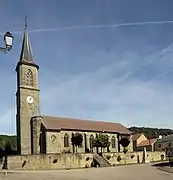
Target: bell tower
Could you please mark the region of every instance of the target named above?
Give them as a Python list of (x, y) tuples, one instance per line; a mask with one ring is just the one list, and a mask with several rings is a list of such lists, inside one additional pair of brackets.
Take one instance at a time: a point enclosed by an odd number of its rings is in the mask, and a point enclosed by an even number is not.
[(16, 67), (17, 77), (17, 83), (16, 102), (17, 112), (16, 117), (17, 139), (17, 143), (18, 153), (21, 154), (31, 154), (31, 120), (32, 116), (34, 116), (35, 111), (39, 109), (39, 97), (38, 78), (38, 74), (39, 66), (35, 63), (34, 58), (32, 52), (31, 45), (29, 41), (27, 22), (25, 25), (23, 40), (20, 58), (18, 62)]

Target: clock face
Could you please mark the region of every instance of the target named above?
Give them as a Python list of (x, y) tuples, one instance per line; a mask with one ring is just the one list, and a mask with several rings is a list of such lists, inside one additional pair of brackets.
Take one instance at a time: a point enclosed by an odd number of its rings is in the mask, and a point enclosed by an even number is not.
[(30, 104), (32, 104), (34, 102), (34, 98), (32, 96), (28, 96), (27, 98), (27, 102)]

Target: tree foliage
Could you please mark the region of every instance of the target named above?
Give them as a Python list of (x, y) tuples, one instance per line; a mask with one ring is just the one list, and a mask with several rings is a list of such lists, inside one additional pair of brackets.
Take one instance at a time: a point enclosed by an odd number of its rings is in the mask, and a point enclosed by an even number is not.
[(17, 150), (17, 137), (15, 136), (1, 135), (0, 136), (0, 147), (1, 149), (5, 149), (5, 146), (8, 144), (10, 144), (12, 150)]
[(121, 138), (119, 142), (124, 148), (126, 147), (130, 144), (130, 140), (127, 138)]
[(109, 147), (110, 146), (109, 137), (107, 135), (100, 133), (101, 134), (96, 134), (96, 136), (93, 141), (93, 147), (98, 147), (96, 148), (100, 147), (102, 148)]
[(135, 133), (142, 133), (148, 138), (158, 138), (160, 134), (161, 135), (163, 136), (173, 134), (173, 130), (171, 129), (156, 128), (142, 127), (130, 127), (129, 130)]
[(75, 133), (72, 137), (71, 139), (72, 145), (77, 146), (75, 147), (80, 147), (82, 144), (83, 140), (83, 136), (79, 133)]

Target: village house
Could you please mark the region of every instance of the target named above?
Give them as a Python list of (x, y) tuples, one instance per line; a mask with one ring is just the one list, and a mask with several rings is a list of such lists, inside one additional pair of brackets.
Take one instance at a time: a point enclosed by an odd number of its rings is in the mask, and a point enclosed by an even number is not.
[(153, 151), (155, 150), (155, 146), (154, 144), (156, 143), (157, 139), (147, 139), (147, 137), (142, 133), (134, 133), (136, 134), (132, 134), (133, 148), (134, 151), (143, 151), (144, 147), (145, 147), (147, 151)]

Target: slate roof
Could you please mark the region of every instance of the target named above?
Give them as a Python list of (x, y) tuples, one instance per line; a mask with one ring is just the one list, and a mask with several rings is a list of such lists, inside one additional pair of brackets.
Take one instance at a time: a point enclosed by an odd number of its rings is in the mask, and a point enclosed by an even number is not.
[(31, 45), (29, 41), (28, 32), (27, 23), (25, 26), (24, 34), (23, 38), (22, 47), (20, 58), (20, 62), (24, 62), (31, 63), (35, 64), (34, 61), (32, 50)]
[(42, 123), (48, 131), (49, 130), (73, 130), (97, 132), (104, 132), (125, 134), (131, 134), (132, 132), (130, 131), (124, 126), (119, 123), (109, 122), (94, 121), (88, 120), (77, 119), (71, 118), (59, 117), (43, 116)]

